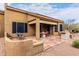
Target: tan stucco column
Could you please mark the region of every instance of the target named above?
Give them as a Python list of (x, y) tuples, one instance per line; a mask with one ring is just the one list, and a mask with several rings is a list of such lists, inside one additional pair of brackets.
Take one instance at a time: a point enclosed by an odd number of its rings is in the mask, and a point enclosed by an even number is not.
[(39, 40), (40, 38), (40, 19), (38, 17), (36, 20), (36, 39)]
[(60, 32), (60, 23), (58, 23), (58, 32)]
[(54, 29), (54, 26), (52, 25), (53, 26), (52, 31), (53, 29), (53, 35), (55, 31)]

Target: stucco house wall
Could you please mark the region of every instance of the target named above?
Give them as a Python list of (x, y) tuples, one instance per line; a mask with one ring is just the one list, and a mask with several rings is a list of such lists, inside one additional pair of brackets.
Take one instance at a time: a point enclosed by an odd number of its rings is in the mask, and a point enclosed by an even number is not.
[(4, 12), (2, 11), (0, 11), (0, 37), (3, 37), (4, 35)]
[[(56, 28), (53, 27), (52, 31), (53, 29), (53, 34), (55, 35), (59, 35), (57, 34), (61, 31), (60, 30), (59, 26), (60, 27), (59, 25), (63, 23), (63, 21), (61, 21), (58, 19), (53, 18), (42, 15), (32, 13), (22, 10), (21, 10), (14, 8), (11, 7), (7, 8), (6, 6), (5, 13), (5, 28), (7, 28), (5, 31), (5, 33), (15, 34), (13, 33), (12, 32), (12, 22), (20, 22), (27, 23), (28, 24), (27, 29), (27, 33), (25, 33), (25, 35), (30, 36), (34, 34), (34, 33), (38, 36), (40, 36), (40, 23), (48, 24), (53, 25), (58, 25), (58, 33), (57, 31), (56, 33), (54, 29)], [(34, 24), (35, 24), (35, 25), (34, 26)], [(36, 29), (37, 29), (37, 30), (36, 31)]]

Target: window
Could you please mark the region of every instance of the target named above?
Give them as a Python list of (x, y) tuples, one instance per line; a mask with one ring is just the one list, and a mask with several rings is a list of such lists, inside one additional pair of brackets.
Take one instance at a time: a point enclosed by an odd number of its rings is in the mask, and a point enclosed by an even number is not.
[(24, 33), (24, 23), (17, 23), (17, 32), (20, 33)]
[(62, 24), (60, 24), (60, 31), (63, 31)]
[(12, 33), (16, 33), (16, 22), (13, 22), (12, 25)]
[(27, 23), (25, 23), (25, 32), (27, 32)]
[(27, 23), (14, 22), (12, 24), (12, 33), (23, 33), (27, 32)]
[(58, 32), (58, 25), (55, 25), (55, 32)]

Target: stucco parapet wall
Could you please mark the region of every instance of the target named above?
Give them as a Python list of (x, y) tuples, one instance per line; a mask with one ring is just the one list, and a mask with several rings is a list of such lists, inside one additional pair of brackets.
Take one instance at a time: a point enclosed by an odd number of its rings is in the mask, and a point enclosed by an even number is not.
[(38, 53), (42, 51), (43, 51), (43, 43), (44, 42), (40, 41), (36, 43), (33, 43), (33, 41), (29, 39), (21, 40), (12, 40), (6, 37), (5, 38), (5, 45), (6, 55), (8, 56), (12, 55), (10, 56), (20, 56), (24, 55), (22, 56), (27, 55), (33, 55)]
[(17, 8), (15, 8), (10, 6), (6, 6), (6, 10), (7, 9), (19, 12), (23, 13), (34, 16), (35, 17), (37, 17), (43, 19), (47, 19), (52, 21), (59, 22), (63, 23), (65, 21), (51, 17), (44, 15), (32, 12), (31, 12)]
[(17, 39), (18, 40), (13, 40), (6, 37), (5, 36), (5, 41), (12, 42), (22, 42), (30, 40), (33, 41), (30, 39), (19, 40)]
[(35, 47), (43, 44), (43, 41), (39, 41), (38, 43), (34, 43), (33, 46)]

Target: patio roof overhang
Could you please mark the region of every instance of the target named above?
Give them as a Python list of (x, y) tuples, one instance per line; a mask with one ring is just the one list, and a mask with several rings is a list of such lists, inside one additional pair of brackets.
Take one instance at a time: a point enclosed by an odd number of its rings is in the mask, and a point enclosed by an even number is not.
[(4, 15), (4, 11), (1, 11), (0, 9), (0, 14)]
[[(46, 21), (42, 20), (41, 20), (38, 22), (45, 24), (56, 25), (58, 24), (54, 22), (52, 22)], [(36, 20), (33, 21), (29, 22), (27, 23), (29, 24), (36, 24)]]
[(52, 22), (48, 21), (40, 20), (40, 23), (47, 24), (53, 25), (57, 25), (57, 23), (56, 22)]

